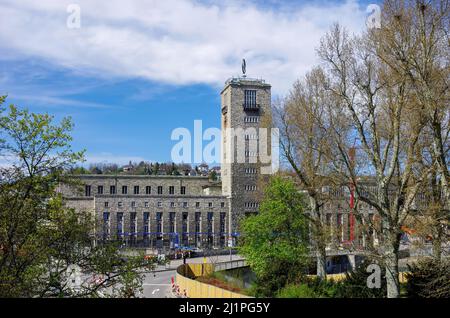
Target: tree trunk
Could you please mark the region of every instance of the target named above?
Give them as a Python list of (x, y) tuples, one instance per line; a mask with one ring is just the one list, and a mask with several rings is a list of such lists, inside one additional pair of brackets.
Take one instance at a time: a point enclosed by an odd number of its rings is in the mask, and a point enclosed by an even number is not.
[(321, 220), (320, 215), (320, 211), (318, 203), (316, 199), (311, 196), (310, 199), (310, 205), (312, 212), (312, 216), (313, 220), (312, 224), (313, 226), (312, 230), (313, 238), (313, 244), (317, 260), (317, 267), (316, 274), (320, 280), (326, 280), (326, 251), (325, 247), (326, 247), (325, 237), (323, 234), (323, 229)]
[(388, 238), (386, 242), (384, 254), (384, 259), (386, 272), (387, 294), (387, 298), (398, 298), (400, 295), (399, 275), (398, 262), (399, 237), (393, 238)]
[(325, 246), (322, 244), (318, 244), (316, 253), (317, 261), (317, 277), (322, 280), (326, 280), (326, 253)]

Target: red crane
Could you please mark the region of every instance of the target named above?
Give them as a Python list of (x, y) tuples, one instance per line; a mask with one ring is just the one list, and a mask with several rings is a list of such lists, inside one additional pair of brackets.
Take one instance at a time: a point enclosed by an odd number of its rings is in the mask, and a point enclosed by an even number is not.
[[(354, 210), (354, 197), (355, 185), (352, 180), (351, 182), (350, 180), (350, 213), (349, 217), (350, 229), (350, 236), (349, 241), (353, 243), (354, 237), (354, 221), (355, 223), (354, 216), (353, 212)], [(349, 149), (349, 157), (352, 170), (354, 168), (355, 156), (356, 149), (355, 146), (354, 146)]]

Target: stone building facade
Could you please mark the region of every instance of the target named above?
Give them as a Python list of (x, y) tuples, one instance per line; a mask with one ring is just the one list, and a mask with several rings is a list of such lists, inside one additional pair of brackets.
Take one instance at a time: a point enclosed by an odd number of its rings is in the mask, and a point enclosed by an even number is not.
[[(61, 186), (61, 191), (69, 207), (94, 213), (98, 225), (96, 239), (125, 241), (126, 245), (158, 248), (186, 246), (207, 247), (227, 247), (228, 239), (239, 237), (238, 220), (248, 213), (257, 213), (259, 205), (259, 192), (258, 183), (261, 176), (261, 166), (258, 156), (258, 148), (253, 148), (254, 143), (259, 140), (258, 129), (271, 121), (271, 86), (262, 80), (241, 77), (228, 79), (221, 94), (222, 126), (222, 155), (233, 153), (246, 159), (233, 161), (221, 160), (221, 181), (215, 182), (203, 176), (107, 175), (83, 175), (73, 176), (79, 181), (80, 187)], [(231, 142), (224, 132), (226, 128), (232, 128), (235, 138), (244, 140), (244, 148), (238, 148), (239, 144)]]

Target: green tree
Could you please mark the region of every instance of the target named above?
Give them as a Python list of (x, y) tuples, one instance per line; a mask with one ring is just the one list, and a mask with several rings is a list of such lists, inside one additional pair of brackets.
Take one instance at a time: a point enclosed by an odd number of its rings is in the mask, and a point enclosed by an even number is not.
[(212, 170), (209, 174), (209, 179), (213, 181), (217, 181), (218, 177), (217, 178), (217, 174), (215, 170)]
[(240, 242), (239, 251), (246, 259), (249, 265), (256, 275), (257, 279), (256, 293), (265, 296), (273, 296), (275, 292), (290, 283), (294, 283), (300, 280), (303, 275), (307, 270), (309, 264), (308, 237), (308, 224), (304, 212), (303, 195), (299, 192), (294, 183), (276, 175), (270, 181), (265, 190), (265, 194), (260, 206), (260, 213), (246, 218), (241, 222), (242, 236)]
[[(144, 260), (143, 256), (129, 257), (125, 262), (118, 248), (111, 244), (94, 244), (95, 223), (90, 211), (76, 212), (66, 207), (63, 199), (57, 190), (61, 185), (72, 183), (69, 172), (73, 165), (83, 159), (84, 151), (74, 152), (71, 148), (71, 132), (73, 125), (70, 118), (63, 118), (59, 124), (53, 124), (53, 117), (47, 114), (34, 114), (11, 105), (8, 111), (1, 109), (0, 118), (0, 131), (2, 138), (0, 156), (9, 163), (0, 168), (0, 297), (92, 297), (104, 295), (128, 297), (135, 295), (142, 280), (141, 268), (152, 267), (153, 262)], [(77, 276), (79, 284), (73, 285), (73, 275)], [(1, 97), (0, 104), (5, 101), (5, 97)], [(93, 275), (97, 276), (96, 280), (91, 279)]]

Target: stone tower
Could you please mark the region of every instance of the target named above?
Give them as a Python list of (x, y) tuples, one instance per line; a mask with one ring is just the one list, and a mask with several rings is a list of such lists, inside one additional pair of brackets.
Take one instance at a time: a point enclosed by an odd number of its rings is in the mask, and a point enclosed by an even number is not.
[[(259, 198), (261, 179), (268, 176), (267, 172), (263, 173), (270, 165), (270, 145), (270, 129), (267, 129), (267, 137), (261, 134), (260, 128), (269, 128), (271, 124), (271, 86), (263, 80), (242, 77), (228, 79), (221, 93), (221, 102), (222, 118), (221, 122), (222, 132), (222, 193), (230, 198), (229, 213), (229, 223), (232, 234), (239, 231), (238, 227), (239, 219), (250, 213), (257, 213), (259, 206)], [(265, 143), (265, 148), (260, 147)]]

